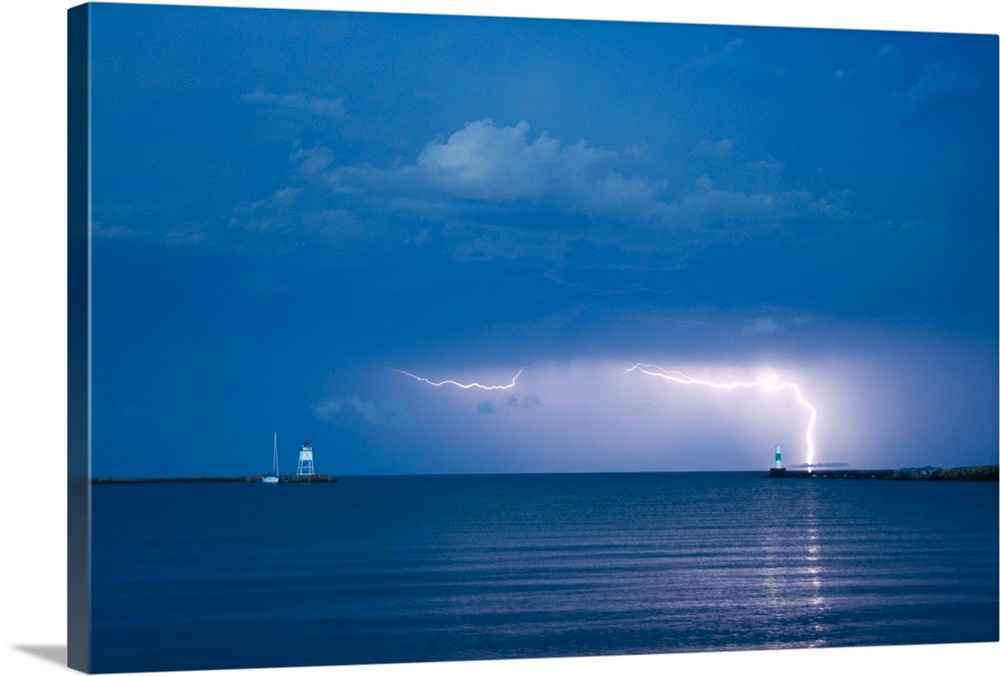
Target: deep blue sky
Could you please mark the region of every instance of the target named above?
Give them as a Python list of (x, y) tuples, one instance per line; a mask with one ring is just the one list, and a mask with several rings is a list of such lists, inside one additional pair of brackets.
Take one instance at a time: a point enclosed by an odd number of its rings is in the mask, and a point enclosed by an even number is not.
[[(786, 464), (804, 463), (808, 412), (789, 390), (722, 390), (661, 380), (626, 368), (640, 361), (719, 383), (779, 374), (816, 407), (815, 462), (875, 467), (997, 462), (998, 65), (996, 36), (141, 6), (93, 6), (93, 473), (101, 477), (258, 473), (269, 468), (272, 433), (278, 432), (283, 469), (292, 470), (301, 439), (314, 443), (317, 471), (336, 473), (758, 469), (770, 465), (774, 443), (782, 443)], [(392, 369), (440, 381), (504, 385), (523, 369), (512, 389), (433, 387)]]

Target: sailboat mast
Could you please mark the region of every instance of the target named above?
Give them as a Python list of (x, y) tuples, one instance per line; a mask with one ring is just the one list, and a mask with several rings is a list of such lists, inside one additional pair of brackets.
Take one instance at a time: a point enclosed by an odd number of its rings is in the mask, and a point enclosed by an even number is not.
[(276, 433), (274, 433), (274, 445), (273, 462), (273, 466), (274, 474), (278, 475), (279, 472), (278, 467), (278, 457), (277, 450)]

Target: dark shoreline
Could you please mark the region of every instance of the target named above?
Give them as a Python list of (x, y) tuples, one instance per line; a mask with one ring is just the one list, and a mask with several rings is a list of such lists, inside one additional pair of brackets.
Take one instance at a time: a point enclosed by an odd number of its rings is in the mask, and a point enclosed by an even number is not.
[[(91, 478), (91, 484), (129, 484), (162, 483), (217, 483), (224, 482), (261, 483), (262, 475), (251, 475), (249, 476), (194, 477), (112, 478)], [(337, 481), (336, 477), (326, 474), (316, 474), (312, 475), (280, 475), (279, 483), (328, 483)]]
[(982, 465), (947, 469), (938, 467), (906, 468), (891, 470), (858, 470), (824, 469), (805, 470), (799, 469), (771, 469), (766, 478), (797, 479), (839, 479), (862, 480), (884, 480), (959, 481), (998, 481), (998, 465)]
[[(763, 478), (806, 479), (894, 480), (969, 481), (998, 481), (998, 464), (943, 469), (939, 467), (905, 468), (892, 470), (818, 469), (771, 469)], [(159, 483), (261, 483), (262, 475), (241, 476), (120, 478), (110, 477), (89, 479), (91, 484), (136, 484)], [(306, 476), (294, 475), (280, 475), (280, 483), (330, 483), (338, 481), (337, 477), (325, 473)]]

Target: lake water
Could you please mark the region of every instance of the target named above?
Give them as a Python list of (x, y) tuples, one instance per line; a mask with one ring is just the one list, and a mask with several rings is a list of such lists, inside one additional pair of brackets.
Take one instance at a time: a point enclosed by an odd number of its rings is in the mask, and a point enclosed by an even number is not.
[(735, 650), (998, 641), (998, 483), (764, 479), (758, 473), (693, 473), (347, 477), (334, 484), (264, 484), (234, 483), (103, 485), (93, 486), (92, 669), (99, 672), (239, 668)]

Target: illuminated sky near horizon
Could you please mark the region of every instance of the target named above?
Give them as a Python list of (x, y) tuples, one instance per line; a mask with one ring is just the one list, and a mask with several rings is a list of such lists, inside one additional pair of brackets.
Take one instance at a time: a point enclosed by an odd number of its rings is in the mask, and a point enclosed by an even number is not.
[(301, 439), (313, 442), (317, 471), (339, 474), (764, 469), (780, 442), (786, 466), (805, 462), (808, 413), (792, 389), (698, 387), (627, 369), (638, 362), (717, 384), (775, 377), (794, 383), (816, 409), (815, 462), (875, 467), (996, 463), (998, 445), (997, 37), (988, 36), (99, 4), (92, 6), (93, 146), (93, 473), (102, 476), (246, 474), (268, 470), (275, 431), (284, 468), (293, 467)]

